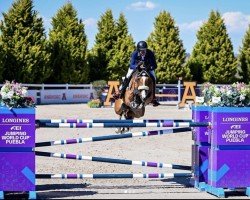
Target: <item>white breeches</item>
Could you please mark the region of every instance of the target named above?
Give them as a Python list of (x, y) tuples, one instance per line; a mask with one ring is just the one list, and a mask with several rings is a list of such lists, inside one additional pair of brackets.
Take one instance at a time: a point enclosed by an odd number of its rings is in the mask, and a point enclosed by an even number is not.
[[(129, 68), (129, 69), (127, 73), (126, 78), (129, 78), (130, 77), (134, 70)], [(153, 70), (148, 71), (150, 72), (150, 73), (155, 79), (156, 81), (155, 71)]]
[[(132, 74), (134, 70), (129, 68), (127, 73), (126, 78), (129, 78)], [(156, 78), (154, 70), (150, 70), (149, 72), (155, 79), (156, 81)], [(121, 91), (122, 85), (122, 83), (119, 88)]]

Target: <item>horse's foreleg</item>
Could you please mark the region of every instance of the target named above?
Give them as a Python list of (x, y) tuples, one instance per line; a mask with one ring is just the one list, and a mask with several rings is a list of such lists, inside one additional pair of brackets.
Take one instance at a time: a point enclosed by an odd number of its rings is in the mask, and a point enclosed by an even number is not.
[[(122, 127), (118, 127), (120, 128), (116, 128), (115, 132), (118, 133), (122, 134), (124, 132), (124, 128)], [(119, 116), (119, 120), (121, 120), (123, 115), (123, 111)]]
[[(134, 114), (131, 110), (127, 112), (126, 116), (125, 116), (127, 120), (133, 120), (134, 118)], [(126, 127), (124, 131), (128, 132), (132, 130), (132, 127)]]
[[(122, 134), (130, 131), (132, 129), (129, 127), (118, 127), (120, 128), (116, 128), (116, 133), (118, 133)], [(126, 120), (129, 119), (133, 119), (133, 117), (128, 114), (132, 111), (127, 112), (125, 111), (123, 111), (119, 117), (119, 120), (122, 120), (123, 115)]]

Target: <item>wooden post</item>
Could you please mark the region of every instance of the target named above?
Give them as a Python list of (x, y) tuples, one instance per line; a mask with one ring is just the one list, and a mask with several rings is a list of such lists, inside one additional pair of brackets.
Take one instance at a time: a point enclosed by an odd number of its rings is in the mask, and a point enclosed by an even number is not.
[(108, 81), (109, 88), (108, 93), (106, 99), (104, 103), (104, 106), (111, 106), (111, 104), (110, 99), (114, 98), (112, 96), (112, 94), (114, 89), (116, 93), (117, 92), (119, 91), (118, 87), (120, 83), (118, 82), (120, 81)]
[[(182, 99), (182, 100), (179, 104), (179, 108), (181, 108), (185, 107), (186, 100), (193, 100), (195, 102), (196, 95), (195, 90), (196, 82), (184, 82), (183, 84), (185, 87), (184, 93)], [(191, 93), (191, 95), (189, 95), (189, 94), (189, 89)]]

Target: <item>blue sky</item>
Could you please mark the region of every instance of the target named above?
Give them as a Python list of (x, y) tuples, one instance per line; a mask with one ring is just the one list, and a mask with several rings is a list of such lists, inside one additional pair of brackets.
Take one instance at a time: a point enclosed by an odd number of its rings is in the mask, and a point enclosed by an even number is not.
[[(240, 45), (242, 47), (242, 40), (247, 30), (250, 23), (250, 0), (167, 0), (87, 0), (70, 0), (77, 11), (78, 13), (78, 18), (81, 18), (85, 24), (85, 31), (87, 35), (89, 43), (88, 48), (92, 47), (94, 43), (97, 31), (97, 23), (100, 19), (100, 17), (107, 9), (111, 9), (116, 20), (122, 11), (127, 19), (129, 31), (132, 35), (135, 41), (146, 40), (149, 35), (153, 30), (154, 22), (159, 13), (164, 10), (168, 11), (174, 19), (180, 31), (180, 37), (187, 52), (191, 53), (193, 47), (196, 41), (196, 33), (202, 23), (208, 19), (209, 14), (212, 9), (219, 11), (222, 15), (225, 21), (229, 35), (233, 44), (235, 53), (238, 53)], [(34, 8), (43, 18), (45, 27), (47, 32), (51, 27), (50, 22), (51, 18), (56, 14), (57, 10), (63, 6), (68, 0), (34, 0)], [(0, 0), (0, 12), (7, 12), (14, 0)], [(4, 19), (1, 14), (0, 19)]]

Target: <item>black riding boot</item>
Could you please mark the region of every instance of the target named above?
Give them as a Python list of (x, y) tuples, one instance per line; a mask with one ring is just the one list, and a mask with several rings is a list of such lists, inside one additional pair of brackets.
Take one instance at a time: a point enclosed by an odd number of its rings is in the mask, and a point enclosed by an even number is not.
[(120, 93), (120, 98), (123, 98), (127, 87), (128, 87), (130, 78), (125, 77), (125, 78), (121, 86)]
[(121, 99), (123, 98), (126, 91), (127, 86), (128, 87), (130, 80), (132, 76), (132, 74), (128, 79), (126, 76), (122, 83), (120, 87), (119, 86), (119, 91), (118, 93), (114, 93), (113, 96), (114, 99), (116, 100), (120, 98)]

